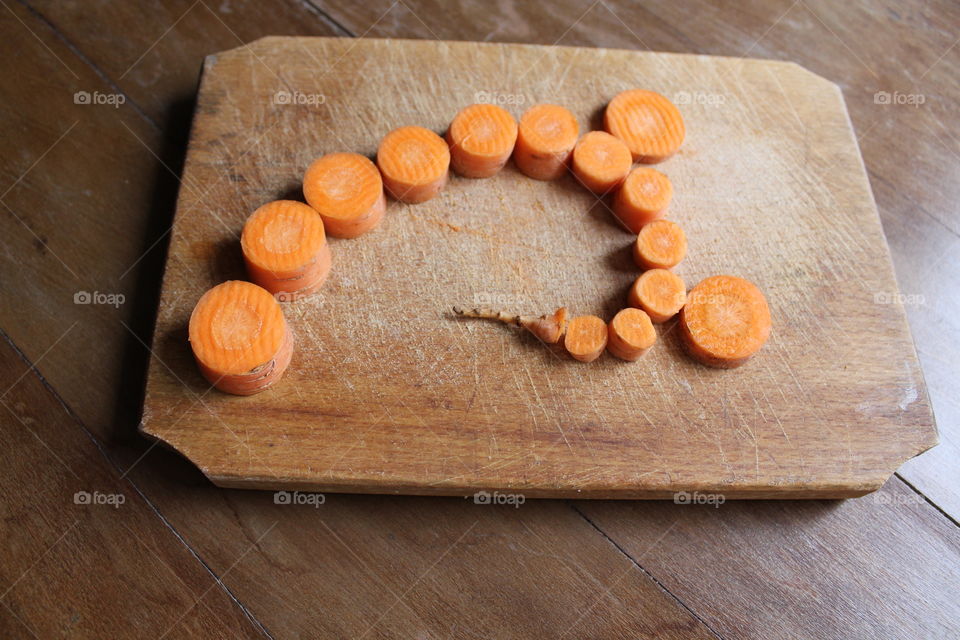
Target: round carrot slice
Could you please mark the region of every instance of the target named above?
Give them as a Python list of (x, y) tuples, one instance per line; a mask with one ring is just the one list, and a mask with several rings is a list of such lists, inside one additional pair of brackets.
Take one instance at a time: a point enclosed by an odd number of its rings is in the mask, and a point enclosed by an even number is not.
[(598, 194), (606, 193), (621, 184), (630, 171), (632, 160), (630, 151), (622, 141), (606, 132), (593, 131), (584, 135), (576, 145), (572, 155), (572, 167), (575, 175), (587, 189)]
[(655, 342), (657, 337), (649, 316), (642, 309), (632, 308), (621, 309), (608, 325), (609, 340), (607, 347), (611, 354), (623, 360), (634, 361), (640, 358)]
[(451, 123), (446, 136), (450, 147), (452, 168), (459, 175), (470, 178), (484, 178), (493, 176), (503, 168), (513, 151), (518, 133), (518, 126), (513, 116), (501, 107), (493, 104), (473, 104), (460, 111)]
[(539, 104), (531, 107), (522, 115), (518, 128), (518, 135), (514, 155), (514, 159), (520, 171), (529, 177), (539, 180), (555, 180), (565, 173), (568, 161), (579, 136), (579, 126), (576, 119), (570, 111), (561, 106), (549, 104)]
[(623, 224), (633, 232), (638, 233), (645, 224), (664, 215), (670, 203), (673, 193), (672, 183), (666, 175), (650, 167), (638, 167), (629, 173), (613, 200), (613, 211)]
[(293, 339), (278, 302), (268, 291), (252, 283), (241, 281), (228, 281), (209, 290), (200, 298), (191, 315), (189, 323), (189, 340), (200, 371), (211, 384), (225, 392), (240, 395), (248, 395), (262, 391), (281, 377), (292, 357)]
[(420, 203), (435, 197), (447, 183), (450, 163), (450, 151), (446, 142), (434, 132), (419, 126), (407, 126), (393, 130), (384, 137), (377, 152), (377, 162), (387, 191), (397, 200), (407, 203)]
[(634, 258), (638, 266), (644, 269), (670, 269), (680, 262), (686, 254), (687, 244), (685, 234), (680, 226), (670, 221), (660, 219), (649, 223), (640, 230), (634, 245)]
[(329, 235), (342, 238), (354, 238), (377, 226), (382, 219), (385, 209), (385, 201), (382, 178), (375, 164), (364, 156), (354, 153), (331, 153), (318, 158), (308, 167), (303, 180), (303, 192), (308, 204), (318, 212)]
[(691, 290), (680, 314), (681, 337), (690, 354), (701, 363), (714, 367), (729, 368), (740, 366), (763, 346), (768, 339), (771, 328), (770, 310), (762, 293), (752, 282), (734, 276), (720, 275), (707, 278)]
[(628, 304), (632, 307), (642, 309), (654, 323), (664, 323), (679, 312), (686, 302), (686, 289), (684, 281), (677, 275), (666, 269), (650, 269), (638, 277), (630, 289), (628, 296)]
[(685, 126), (680, 112), (672, 102), (658, 93), (651, 91), (636, 89), (622, 92), (613, 98), (605, 110), (604, 124), (607, 131), (625, 142), (636, 161), (647, 164), (654, 164), (665, 160), (679, 149), (685, 137)]
[(564, 345), (572, 357), (582, 362), (591, 362), (601, 355), (607, 344), (608, 338), (607, 324), (597, 316), (580, 316), (569, 321), (564, 338)]
[(315, 210), (303, 203), (287, 200), (278, 200), (266, 204), (257, 209), (246, 222), (241, 237), (241, 245), (249, 277), (256, 283), (274, 294), (283, 294), (283, 299), (292, 299), (312, 293), (322, 285), (330, 271), (331, 257), (322, 219)]

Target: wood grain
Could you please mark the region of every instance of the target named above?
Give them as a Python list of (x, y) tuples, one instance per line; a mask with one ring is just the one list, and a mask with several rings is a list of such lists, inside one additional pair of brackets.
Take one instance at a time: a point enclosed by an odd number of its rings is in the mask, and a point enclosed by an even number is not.
[[(731, 497), (858, 495), (877, 488), (900, 463), (936, 442), (926, 394), (900, 305), (876, 302), (896, 289), (883, 236), (838, 89), (795, 65), (614, 51), (444, 43), (272, 38), (207, 59), (177, 213), (149, 374), (142, 429), (184, 453), (223, 486), (316, 488), (329, 490), (463, 494), (485, 489), (521, 491), (534, 496), (665, 497), (682, 488), (721, 491)], [(235, 241), (245, 218), (259, 203), (295, 192), (304, 166), (316, 155), (345, 148), (372, 154), (381, 135), (411, 121), (442, 131), (458, 107), (487, 95), (529, 104), (550, 99), (569, 105), (587, 128), (616, 91), (643, 84), (687, 103), (688, 139), (681, 154), (663, 165), (677, 187), (673, 217), (685, 227), (692, 247), (679, 272), (692, 284), (713, 273), (731, 272), (758, 282), (773, 307), (774, 335), (761, 358), (734, 373), (706, 370), (683, 357), (668, 326), (657, 350), (634, 367), (607, 358), (587, 368), (499, 328), (447, 318), (449, 306), (493, 297), (528, 313), (565, 304), (575, 313), (614, 314), (636, 272), (626, 256), (631, 237), (612, 224), (605, 208), (568, 178), (549, 185), (528, 180), (512, 169), (489, 181), (454, 180), (443, 197), (417, 207), (392, 206), (385, 225), (359, 241), (334, 243), (334, 272), (321, 297), (286, 307), (299, 347), (283, 385), (245, 400), (209, 392), (193, 365), (183, 331), (192, 306), (204, 290), (225, 279), (243, 277)], [(372, 59), (393, 61), (394, 71), (373, 77), (362, 73)], [(420, 78), (421, 92), (404, 89), (408, 77)], [(452, 71), (470, 66), (470, 77)]]

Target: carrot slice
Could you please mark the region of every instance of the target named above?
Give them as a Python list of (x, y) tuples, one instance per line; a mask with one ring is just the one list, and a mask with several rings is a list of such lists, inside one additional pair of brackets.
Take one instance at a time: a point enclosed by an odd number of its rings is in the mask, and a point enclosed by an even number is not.
[(587, 189), (598, 194), (603, 194), (619, 186), (628, 175), (632, 162), (631, 152), (621, 140), (605, 132), (593, 131), (584, 135), (575, 146), (572, 156), (572, 168), (575, 175)]
[(669, 269), (675, 266), (682, 260), (686, 253), (687, 247), (686, 237), (681, 227), (671, 221), (659, 219), (649, 223), (640, 230), (634, 245), (634, 258), (638, 266), (644, 269)]
[(293, 349), (293, 339), (278, 302), (268, 291), (252, 283), (241, 281), (228, 281), (209, 290), (200, 298), (191, 315), (189, 323), (189, 340), (201, 373), (212, 385), (224, 392), (239, 395), (251, 395), (267, 388), (281, 377), (289, 364)]
[(657, 336), (649, 316), (640, 309), (630, 307), (620, 310), (608, 325), (609, 339), (607, 347), (611, 354), (625, 361), (634, 361), (638, 359), (655, 343)]
[(489, 104), (473, 104), (460, 111), (451, 123), (446, 135), (447, 141), (450, 146), (452, 168), (459, 175), (470, 178), (484, 178), (493, 176), (503, 168), (513, 151), (518, 133), (518, 126), (513, 116), (500, 106)]
[(625, 142), (636, 161), (646, 164), (654, 164), (665, 160), (679, 149), (685, 137), (685, 126), (680, 112), (672, 102), (658, 93), (651, 91), (636, 89), (622, 92), (613, 98), (605, 110), (604, 123), (607, 131)]
[(652, 269), (643, 273), (634, 283), (630, 289), (628, 296), (628, 304), (632, 307), (642, 309), (654, 323), (664, 323), (679, 312), (686, 302), (686, 289), (684, 281), (677, 275), (666, 269)]
[(326, 231), (331, 236), (343, 238), (354, 238), (376, 227), (382, 219), (385, 211), (385, 199), (381, 175), (375, 164), (364, 156), (354, 153), (331, 153), (318, 158), (308, 167), (303, 180), (303, 192), (308, 204), (320, 214)]
[(639, 167), (630, 172), (613, 199), (613, 211), (619, 220), (634, 233), (638, 233), (644, 225), (664, 215), (672, 198), (673, 192), (672, 183), (666, 175), (650, 167)]
[(392, 197), (404, 203), (421, 203), (435, 197), (447, 183), (450, 163), (450, 151), (446, 142), (434, 132), (419, 126), (407, 126), (393, 130), (384, 137), (377, 152), (377, 164), (381, 172), (385, 187)]
[(770, 310), (762, 293), (752, 282), (734, 276), (720, 275), (707, 278), (691, 290), (680, 314), (681, 337), (688, 351), (698, 361), (709, 366), (728, 368), (740, 366), (762, 347), (769, 337), (771, 326)]
[(315, 210), (303, 203), (287, 200), (279, 200), (265, 204), (256, 210), (245, 223), (241, 238), (241, 245), (248, 273), (254, 282), (274, 294), (280, 294), (281, 300), (290, 300), (313, 293), (322, 285), (330, 271), (331, 256), (324, 229), (323, 221)]
[(569, 320), (564, 338), (564, 345), (572, 357), (583, 362), (591, 362), (601, 355), (607, 344), (608, 338), (608, 331), (607, 326), (601, 318), (594, 316), (581, 316)]
[(549, 104), (539, 104), (531, 107), (522, 115), (518, 128), (518, 134), (514, 155), (515, 162), (520, 171), (529, 177), (539, 180), (555, 180), (565, 173), (568, 161), (579, 136), (579, 126), (576, 119), (570, 111), (561, 106)]

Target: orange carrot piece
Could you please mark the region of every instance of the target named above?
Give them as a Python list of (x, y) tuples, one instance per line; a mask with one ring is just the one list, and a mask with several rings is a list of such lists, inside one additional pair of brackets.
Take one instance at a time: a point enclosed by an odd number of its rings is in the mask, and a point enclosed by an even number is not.
[(518, 126), (513, 116), (501, 107), (493, 104), (473, 104), (460, 111), (452, 122), (447, 132), (446, 138), (450, 148), (452, 169), (458, 174), (468, 178), (485, 178), (493, 176), (501, 170), (513, 152), (518, 132)]
[(514, 152), (514, 160), (520, 171), (529, 177), (539, 180), (555, 180), (565, 173), (571, 153), (576, 144), (579, 133), (579, 126), (576, 119), (570, 111), (561, 106), (549, 104), (539, 104), (531, 107), (522, 115), (518, 128), (518, 135)]
[(699, 362), (713, 367), (732, 368), (743, 364), (764, 345), (769, 336), (771, 328), (771, 318), (768, 305), (761, 291), (751, 282), (735, 276), (720, 275), (707, 278), (691, 290), (680, 314), (681, 337), (689, 353)]
[(308, 204), (318, 212), (329, 235), (342, 238), (354, 238), (376, 227), (382, 219), (385, 211), (385, 199), (381, 175), (375, 164), (364, 156), (354, 153), (331, 153), (318, 158), (308, 167), (303, 180), (303, 192)]
[(315, 292), (325, 281), (330, 271), (331, 257), (322, 219), (314, 209), (303, 203), (287, 200), (278, 200), (266, 204), (257, 209), (246, 222), (241, 237), (241, 245), (248, 273), (252, 281), (274, 294), (280, 294), (281, 300), (292, 300)]
[(613, 200), (613, 211), (617, 218), (634, 233), (638, 233), (645, 224), (663, 216), (666, 212), (673, 195), (672, 183), (666, 175), (650, 167), (638, 167), (629, 173)]
[(655, 343), (657, 336), (649, 316), (640, 309), (629, 307), (618, 312), (608, 325), (609, 338), (607, 348), (616, 357), (626, 361), (636, 361)]
[(607, 131), (625, 142), (636, 161), (646, 164), (654, 164), (665, 160), (679, 149), (685, 137), (685, 126), (681, 114), (675, 105), (665, 97), (653, 91), (636, 89), (622, 92), (613, 98), (605, 110), (604, 123)]
[(457, 315), (462, 317), (486, 319), (493, 320), (512, 325), (522, 327), (547, 344), (556, 344), (564, 334), (567, 326), (567, 310), (563, 307), (559, 308), (549, 315), (534, 316), (530, 315), (516, 315), (484, 308), (465, 309), (455, 305), (453, 312)]
[(650, 269), (638, 277), (630, 289), (628, 296), (628, 305), (643, 310), (653, 323), (664, 323), (679, 312), (686, 302), (686, 289), (684, 281), (677, 275), (667, 269)]
[(450, 151), (446, 142), (434, 132), (419, 126), (405, 126), (392, 131), (382, 140), (377, 153), (377, 164), (381, 172), (385, 188), (397, 200), (411, 204), (424, 202), (436, 196), (444, 188), (448, 179), (450, 160)]
[(564, 340), (564, 345), (572, 357), (583, 362), (590, 362), (599, 357), (607, 346), (608, 338), (608, 327), (601, 318), (594, 316), (580, 316), (569, 320)]
[(634, 259), (638, 266), (644, 269), (669, 269), (677, 265), (686, 254), (687, 244), (685, 234), (680, 226), (670, 221), (661, 219), (649, 223), (640, 230), (634, 245)]
[(201, 373), (212, 385), (224, 392), (239, 395), (250, 395), (262, 391), (277, 381), (283, 374), (290, 362), (293, 349), (293, 337), (278, 302), (268, 291), (252, 283), (241, 281), (228, 281), (209, 290), (200, 298), (191, 315), (188, 329), (191, 347)]
[(575, 175), (586, 188), (597, 194), (604, 194), (620, 185), (629, 173), (632, 163), (631, 152), (621, 140), (605, 132), (599, 131), (591, 131), (584, 135), (575, 146), (572, 156), (572, 168)]

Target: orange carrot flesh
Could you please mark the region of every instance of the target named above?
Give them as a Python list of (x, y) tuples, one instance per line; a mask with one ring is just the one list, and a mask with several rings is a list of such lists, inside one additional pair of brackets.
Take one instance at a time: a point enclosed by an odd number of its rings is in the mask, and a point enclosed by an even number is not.
[(191, 315), (189, 323), (189, 340), (200, 371), (211, 384), (225, 392), (238, 395), (251, 395), (267, 388), (282, 376), (290, 361), (293, 349), (293, 338), (279, 304), (268, 291), (252, 283), (241, 281), (228, 281), (209, 290), (200, 298)]
[(354, 238), (376, 227), (382, 219), (385, 211), (385, 199), (382, 180), (379, 170), (368, 158), (356, 153), (331, 153), (318, 158), (308, 167), (303, 180), (303, 192), (308, 204), (319, 213), (327, 233), (333, 237)]
[(634, 361), (638, 359), (655, 343), (657, 336), (650, 318), (643, 310), (631, 307), (623, 309), (617, 313), (608, 326), (609, 340), (606, 348), (616, 357), (626, 361)]
[(411, 204), (424, 202), (438, 195), (446, 184), (448, 179), (450, 161), (450, 151), (447, 143), (434, 132), (419, 126), (407, 126), (393, 130), (382, 140), (377, 153), (377, 164), (380, 170), (385, 188), (396, 200)]
[(518, 133), (518, 125), (513, 116), (501, 107), (490, 104), (473, 104), (461, 110), (453, 120), (447, 132), (447, 141), (450, 147), (452, 169), (459, 175), (470, 178), (485, 178), (493, 176), (501, 170), (513, 152)]
[(568, 323), (564, 339), (565, 348), (573, 358), (583, 362), (591, 362), (601, 355), (607, 344), (608, 338), (608, 331), (606, 323), (601, 319), (595, 316), (582, 316), (571, 319)]
[(529, 177), (539, 180), (555, 180), (565, 173), (570, 156), (576, 144), (579, 133), (579, 126), (576, 119), (570, 111), (561, 106), (549, 104), (539, 104), (531, 107), (522, 115), (518, 128), (518, 134), (514, 154), (514, 160), (519, 170)]
[(634, 258), (638, 266), (644, 269), (669, 269), (677, 265), (686, 254), (687, 246), (685, 234), (680, 226), (670, 221), (659, 219), (645, 225), (640, 231), (634, 246)]
[(665, 160), (679, 149), (685, 137), (685, 125), (679, 110), (671, 101), (656, 92), (637, 89), (622, 92), (613, 98), (605, 110), (604, 123), (607, 131), (625, 142), (636, 161), (646, 164), (654, 164)]
[(749, 281), (734, 276), (720, 275), (705, 279), (690, 291), (687, 301), (680, 314), (681, 337), (689, 353), (698, 361), (709, 366), (728, 368), (740, 366), (762, 347), (767, 340), (771, 330), (771, 316), (766, 300), (761, 291)]
[(686, 289), (684, 281), (677, 275), (669, 270), (661, 269), (652, 269), (643, 273), (634, 283), (630, 289), (628, 296), (628, 305), (643, 310), (655, 324), (665, 322), (677, 314), (682, 308), (686, 301)]
[(252, 214), (245, 224), (241, 238), (241, 245), (249, 276), (254, 282), (272, 293), (285, 293), (290, 299), (312, 293), (322, 285), (330, 271), (331, 257), (322, 219), (314, 209), (302, 203), (288, 200), (278, 200), (263, 205)]
[(622, 141), (606, 132), (593, 131), (584, 135), (575, 146), (572, 156), (572, 168), (575, 175), (586, 188), (595, 193), (600, 194), (606, 193), (620, 185), (629, 173), (632, 163), (631, 152)]
[(673, 195), (672, 183), (667, 176), (653, 168), (639, 167), (629, 173), (613, 200), (613, 211), (619, 220), (634, 233), (638, 233), (645, 224), (663, 216), (666, 212)]

